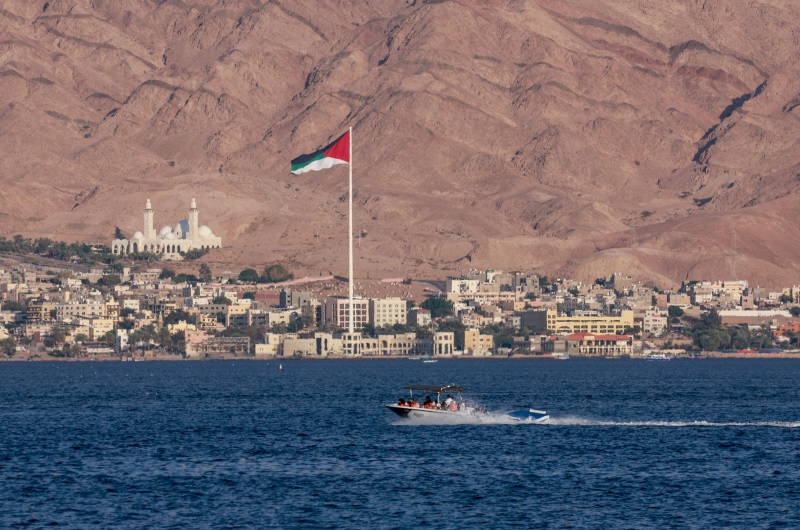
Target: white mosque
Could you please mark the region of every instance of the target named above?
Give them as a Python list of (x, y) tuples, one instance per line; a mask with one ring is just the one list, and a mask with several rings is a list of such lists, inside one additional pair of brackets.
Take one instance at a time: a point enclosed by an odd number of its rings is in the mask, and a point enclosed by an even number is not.
[(194, 198), (192, 198), (188, 216), (188, 220), (181, 220), (173, 227), (165, 226), (156, 234), (154, 227), (153, 211), (150, 200), (147, 200), (144, 212), (144, 232), (138, 231), (129, 239), (117, 239), (112, 241), (111, 246), (113, 254), (120, 255), (139, 252), (149, 252), (161, 254), (164, 259), (180, 259), (180, 254), (195, 249), (222, 248), (221, 238), (215, 235), (209, 227), (205, 225), (199, 226), (199, 211)]

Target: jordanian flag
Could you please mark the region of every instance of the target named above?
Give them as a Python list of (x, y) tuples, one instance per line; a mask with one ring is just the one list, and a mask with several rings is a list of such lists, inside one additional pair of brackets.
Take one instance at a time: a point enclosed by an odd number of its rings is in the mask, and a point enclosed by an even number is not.
[(345, 133), (329, 145), (313, 153), (301, 155), (291, 161), (291, 172), (296, 175), (311, 171), (326, 169), (338, 164), (346, 164), (350, 162), (350, 132)]

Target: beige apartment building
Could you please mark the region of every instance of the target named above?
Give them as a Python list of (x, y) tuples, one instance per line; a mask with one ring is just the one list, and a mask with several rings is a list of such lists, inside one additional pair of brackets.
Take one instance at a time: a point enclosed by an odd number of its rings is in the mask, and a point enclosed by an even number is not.
[(83, 303), (77, 302), (72, 302), (65, 304), (59, 304), (56, 311), (57, 320), (64, 322), (71, 321), (74, 317), (80, 317), (89, 318), (106, 316), (106, 304), (102, 301), (88, 301)]
[(373, 326), (377, 328), (379, 327), (390, 326), (397, 324), (405, 325), (407, 321), (407, 306), (406, 301), (400, 298), (385, 298), (383, 299), (371, 299), (369, 302), (369, 310), (370, 320)]
[(478, 329), (470, 329), (465, 330), (464, 343), (464, 349), (465, 353), (476, 354), (488, 354), (493, 350), (494, 346), (493, 335), (482, 335)]
[(530, 310), (520, 313), (521, 324), (534, 330), (546, 330), (550, 333), (560, 335), (578, 333), (609, 334), (624, 334), (626, 329), (634, 328), (634, 312), (630, 310), (622, 310), (619, 315), (601, 315), (593, 313), (571, 316), (559, 315), (556, 310), (549, 309), (547, 310)]
[(589, 333), (596, 334), (616, 334), (620, 335), (624, 334), (626, 329), (634, 328), (634, 315), (632, 310), (625, 310), (621, 311), (619, 316), (607, 315), (573, 316), (559, 316), (556, 310), (548, 310), (546, 315), (547, 321), (547, 329), (557, 334)]

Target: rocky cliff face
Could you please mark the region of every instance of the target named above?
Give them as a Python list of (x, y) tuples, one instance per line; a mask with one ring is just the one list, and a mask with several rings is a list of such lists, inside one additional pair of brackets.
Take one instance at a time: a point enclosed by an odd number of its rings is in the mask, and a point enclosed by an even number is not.
[(247, 265), (281, 257), (306, 270), (346, 271), (346, 166), (293, 178), (288, 171), (290, 158), (317, 148), (353, 125), (358, 248), (357, 275), (418, 274), (481, 267), (536, 269), (588, 278), (619, 269), (666, 284), (688, 278), (747, 277), (760, 284), (795, 282), (800, 272), (797, 209), (800, 183), (800, 8), (785, 2), (586, 0), (366, 0), (356, 3), (334, 0), (257, 1), (7, 0), (0, 9), (0, 164), (0, 233), (109, 241), (116, 225), (129, 234), (137, 229), (146, 197), (154, 202), (157, 226), (176, 222), (196, 195), (203, 218), (230, 247), (210, 257), (222, 264)]

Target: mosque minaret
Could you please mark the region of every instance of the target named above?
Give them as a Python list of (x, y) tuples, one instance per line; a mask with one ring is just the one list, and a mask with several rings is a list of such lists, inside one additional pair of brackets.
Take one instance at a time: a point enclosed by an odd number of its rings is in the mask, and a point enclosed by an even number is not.
[(119, 255), (142, 252), (150, 252), (162, 255), (163, 259), (180, 259), (182, 253), (195, 249), (222, 248), (221, 238), (215, 235), (208, 226), (199, 224), (199, 211), (197, 207), (196, 200), (192, 198), (187, 220), (181, 220), (173, 227), (165, 226), (156, 234), (154, 222), (154, 212), (150, 199), (147, 199), (144, 211), (144, 226), (142, 232), (138, 231), (129, 239), (121, 239), (113, 240), (111, 245), (113, 253)]

